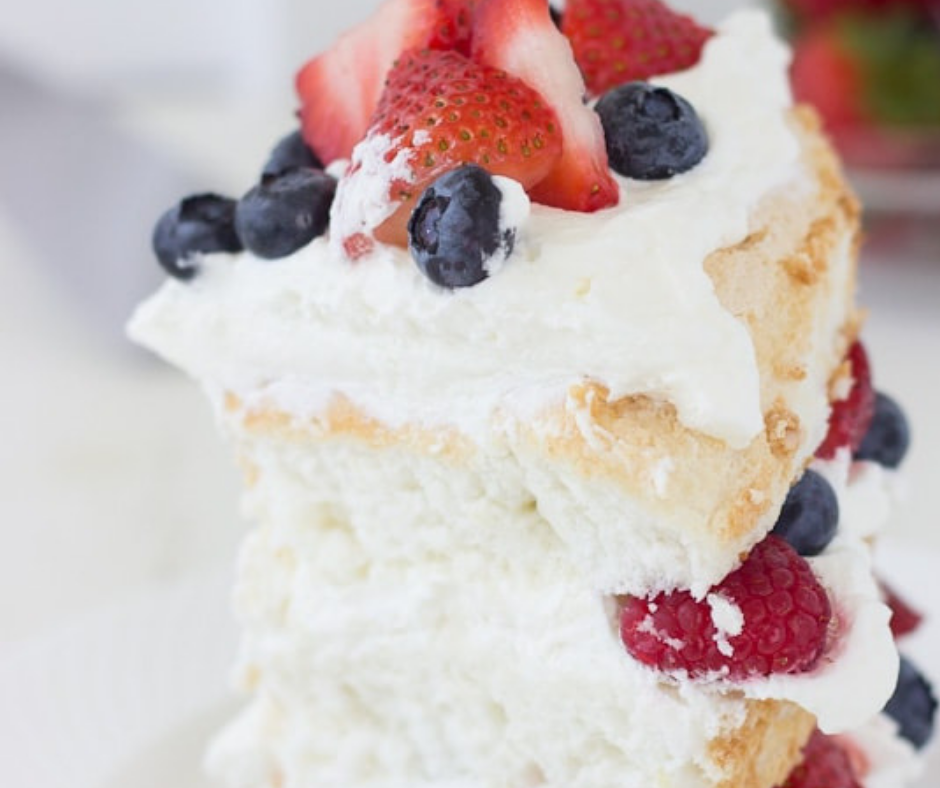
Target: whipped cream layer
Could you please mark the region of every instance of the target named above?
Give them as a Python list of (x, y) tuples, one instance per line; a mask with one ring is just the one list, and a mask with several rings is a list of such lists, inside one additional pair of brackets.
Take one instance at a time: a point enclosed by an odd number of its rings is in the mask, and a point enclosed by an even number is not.
[(193, 283), (170, 282), (138, 311), (131, 325), (132, 336), (211, 385), (301, 416), (315, 413), (338, 391), (367, 412), (391, 424), (453, 425), (470, 435), (483, 435), (496, 408), (536, 408), (563, 403), (568, 387), (587, 378), (605, 385), (613, 398), (642, 393), (673, 402), (684, 424), (741, 448), (763, 428), (758, 372), (753, 346), (745, 327), (720, 305), (702, 263), (709, 253), (747, 237), (749, 215), (760, 199), (778, 187), (801, 183), (798, 144), (784, 117), (792, 102), (786, 77), (787, 49), (773, 37), (767, 17), (757, 12), (739, 12), (722, 25), (694, 69), (658, 80), (691, 101), (710, 133), (710, 152), (698, 167), (669, 181), (642, 184), (621, 179), (621, 206), (587, 216), (533, 204), (528, 224), (520, 230), (516, 252), (491, 278), (470, 289), (447, 292), (427, 282), (404, 250), (380, 245), (373, 255), (352, 264), (321, 238), (285, 260), (264, 262), (247, 255), (210, 255), (201, 261), (202, 273)]
[[(242, 717), (219, 739), (209, 760), (212, 771), (237, 788), (276, 785), (466, 788), (540, 786), (544, 788), (595, 788), (610, 785), (709, 788), (732, 776), (712, 748), (712, 741), (734, 733), (748, 719), (748, 704), (736, 693), (719, 695), (692, 685), (664, 687), (659, 675), (635, 662), (620, 643), (613, 600), (589, 588), (567, 549), (520, 488), (497, 475), (481, 478), (465, 467), (448, 468), (429, 458), (402, 453), (385, 457), (355, 445), (340, 453), (312, 445), (259, 443), (250, 456), (260, 478), (245, 499), (252, 518), (265, 524), (246, 539), (235, 600), (245, 631), (238, 675), (255, 698)], [(388, 476), (421, 479), (421, 486), (402, 484), (389, 491)]]
[[(826, 732), (853, 731), (878, 713), (891, 693), (897, 672), (897, 655), (871, 571), (869, 548), (844, 522), (838, 538), (811, 563), (832, 596), (843, 638), (813, 672), (735, 682), (668, 678), (631, 658), (620, 640), (616, 600), (589, 587), (568, 548), (510, 473), (479, 476), (469, 466), (449, 467), (406, 451), (385, 456), (353, 444), (339, 453), (318, 444), (257, 441), (250, 455), (259, 477), (246, 498), (251, 518), (265, 524), (245, 542), (236, 601), (246, 631), (239, 674), (255, 696), (252, 705), (215, 745), (211, 768), (237, 788), (271, 784), (260, 776), (278, 770), (290, 785), (369, 785), (378, 788), (519, 785), (576, 788), (616, 785), (706, 788), (730, 779), (729, 764), (717, 759), (713, 742), (736, 733), (754, 707), (746, 699), (789, 699), (811, 712)], [(716, 625), (729, 637), (748, 624), (741, 610), (715, 593), (708, 598)], [(873, 475), (844, 477), (839, 487), (840, 504), (869, 484)]]

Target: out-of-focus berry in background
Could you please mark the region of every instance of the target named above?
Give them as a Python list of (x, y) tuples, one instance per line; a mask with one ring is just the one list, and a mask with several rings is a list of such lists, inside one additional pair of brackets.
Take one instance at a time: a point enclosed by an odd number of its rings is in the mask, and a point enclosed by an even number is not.
[[(776, 0), (780, 27), (793, 45), (792, 79), (795, 96), (817, 107), (829, 132), (849, 166), (857, 170), (898, 171), (940, 170), (940, 2), (936, 0)], [(940, 211), (940, 191), (936, 192), (932, 212)]]

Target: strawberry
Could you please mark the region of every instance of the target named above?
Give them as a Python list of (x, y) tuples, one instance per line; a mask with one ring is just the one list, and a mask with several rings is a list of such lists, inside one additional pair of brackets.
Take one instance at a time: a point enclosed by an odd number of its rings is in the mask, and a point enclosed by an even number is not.
[[(386, 196), (390, 209), (373, 235), (384, 243), (407, 244), (406, 224), (415, 200), (427, 185), (444, 173), (464, 163), (477, 163), (491, 173), (513, 178), (528, 188), (547, 176), (562, 152), (561, 130), (555, 113), (539, 94), (517, 78), (501, 70), (476, 63), (456, 52), (421, 49), (405, 52), (392, 69), (365, 142), (353, 153), (352, 169), (342, 181), (338, 197), (341, 215), (349, 208), (355, 215), (360, 201), (348, 196), (384, 178), (389, 184)], [(343, 216), (342, 237), (349, 239), (358, 232), (368, 234), (372, 229), (364, 217)], [(352, 242), (352, 248), (360, 254), (364, 247), (360, 239)], [(375, 144), (382, 145), (381, 155), (375, 155)]]
[(850, 754), (838, 737), (828, 736), (816, 729), (803, 749), (803, 760), (791, 773), (779, 788), (861, 788)]
[(584, 86), (569, 45), (554, 24), (546, 0), (479, 0), (474, 19), (472, 53), (474, 59), (489, 66), (500, 68), (519, 78), (549, 100), (558, 118), (564, 142), (562, 154), (546, 177), (529, 190), (531, 198), (541, 203), (569, 210), (589, 212), (616, 205), (619, 199), (619, 188), (610, 173), (603, 131), (598, 116), (583, 104)]
[(437, 0), (438, 22), (428, 43), (429, 48), (445, 50), (455, 50), (465, 55), (470, 55), (474, 10), (479, 0)]
[(791, 81), (795, 97), (798, 101), (814, 105), (822, 117), (830, 133), (837, 134), (842, 129), (867, 122), (869, 114), (862, 102), (864, 76), (860, 62), (837, 34), (834, 28), (820, 26), (801, 36), (793, 43), (793, 59), (791, 67)]
[(445, 24), (438, 0), (386, 0), (371, 17), (339, 38), (330, 49), (309, 61), (299, 72), (296, 79), (296, 89), (301, 102), (300, 117), (304, 140), (325, 164), (350, 156), (353, 148), (365, 135), (372, 115), (384, 88), (386, 74), (402, 51), (417, 46), (425, 46)]
[(936, 21), (931, 23), (927, 8), (905, 0), (879, 6), (872, 0), (833, 8), (796, 33), (793, 42), (794, 57), (791, 75), (796, 99), (815, 105), (841, 154), (852, 163), (867, 168), (925, 166), (940, 160), (936, 138), (940, 122), (940, 7), (932, 0)]
[(705, 42), (713, 32), (701, 26), (690, 17), (673, 11), (660, 0), (568, 0), (561, 29), (571, 42), (575, 57), (592, 95), (600, 95), (612, 88), (629, 81), (639, 80), (688, 68), (698, 62)]
[[(718, 675), (737, 680), (780, 673), (797, 673), (809, 670), (816, 664), (826, 645), (832, 614), (830, 600), (807, 562), (780, 538), (770, 535), (754, 547), (742, 565), (720, 582), (704, 600), (697, 600), (687, 591), (661, 593), (650, 599), (627, 597), (621, 611), (621, 638), (629, 653), (641, 662), (666, 672), (685, 672), (692, 677), (705, 678)], [(714, 595), (736, 607), (744, 620), (724, 633), (718, 631), (713, 620), (711, 601)]]
[(847, 358), (853, 383), (847, 397), (833, 401), (827, 435), (816, 452), (816, 456), (823, 459), (832, 459), (840, 448), (847, 447), (854, 453), (859, 447), (872, 421), (875, 407), (875, 397), (867, 354), (862, 344), (857, 341), (850, 348)]

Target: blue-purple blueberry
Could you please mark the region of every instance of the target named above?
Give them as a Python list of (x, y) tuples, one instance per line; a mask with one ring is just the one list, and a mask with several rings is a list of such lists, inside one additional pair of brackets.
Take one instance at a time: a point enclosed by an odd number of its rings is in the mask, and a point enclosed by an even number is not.
[(798, 482), (790, 489), (772, 533), (786, 540), (801, 556), (814, 556), (820, 554), (833, 539), (837, 530), (839, 518), (839, 508), (837, 496), (828, 481), (814, 470), (806, 470)]
[(930, 685), (925, 678), (907, 658), (902, 655), (901, 660), (898, 681), (894, 692), (883, 711), (898, 724), (900, 735), (917, 748), (922, 748), (932, 736), (937, 704), (937, 700)]
[(152, 238), (153, 249), (161, 266), (173, 277), (183, 280), (192, 279), (198, 272), (198, 255), (216, 252), (237, 252), (242, 250), (243, 246), (235, 229), (235, 201), (212, 193), (188, 196), (163, 214), (156, 224)]
[(423, 192), (409, 220), (408, 228), (410, 252), (419, 268), (432, 282), (446, 288), (470, 287), (480, 282), (489, 276), (488, 262), (498, 254), (508, 256), (513, 249), (516, 229), (500, 227), (500, 211), (502, 193), (486, 170), (476, 165), (464, 165), (441, 176)]
[(267, 259), (282, 258), (300, 249), (325, 232), (329, 224), (329, 215), (336, 189), (336, 179), (319, 170), (299, 167), (265, 178), (240, 200), (235, 210), (235, 227), (245, 247), (259, 257)]
[(903, 411), (894, 399), (877, 391), (873, 419), (859, 447), (854, 455), (855, 459), (872, 461), (889, 468), (897, 468), (906, 456), (910, 442), (910, 429)]
[(621, 175), (640, 180), (656, 180), (665, 179), (690, 170), (703, 159), (708, 150), (708, 138), (704, 126), (691, 104), (681, 96), (667, 89), (642, 82), (629, 82), (612, 89), (599, 100), (595, 108), (603, 125), (610, 166)]
[(282, 138), (272, 151), (262, 171), (262, 180), (280, 175), (289, 170), (302, 168), (313, 169), (323, 169), (322, 163), (311, 148), (305, 143), (300, 130), (296, 130)]

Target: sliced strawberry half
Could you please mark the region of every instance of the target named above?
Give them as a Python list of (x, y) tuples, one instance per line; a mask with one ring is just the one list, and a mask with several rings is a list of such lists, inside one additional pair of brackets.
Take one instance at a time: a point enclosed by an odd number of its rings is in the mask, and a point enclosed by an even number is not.
[(494, 174), (512, 177), (528, 189), (546, 177), (562, 154), (562, 137), (557, 115), (537, 91), (503, 70), (476, 63), (456, 51), (413, 49), (401, 55), (391, 72), (366, 138), (354, 149), (351, 170), (341, 181), (334, 206), (335, 227), (349, 256), (356, 257), (369, 249), (368, 237), (372, 235), (381, 242), (407, 245), (406, 224), (414, 203), (426, 186), (445, 172), (465, 163), (476, 163)]
[(386, 77), (395, 59), (405, 50), (418, 46), (426, 46), (446, 26), (441, 5), (444, 0), (386, 0), (371, 17), (340, 37), (329, 50), (310, 60), (297, 75), (296, 88), (301, 104), (299, 114), (304, 139), (325, 164), (350, 156), (354, 146), (364, 137), (383, 90)]
[(600, 95), (618, 85), (634, 80), (644, 80), (652, 76), (675, 72), (698, 63), (705, 41), (713, 34), (689, 16), (675, 12), (660, 0), (568, 0), (561, 29), (571, 42), (575, 57), (592, 95)]
[(555, 26), (546, 0), (479, 0), (474, 17), (472, 56), (478, 62), (504, 70), (522, 80), (549, 100), (559, 119), (564, 143), (561, 157), (544, 180), (529, 191), (537, 202), (569, 210), (591, 212), (616, 205), (619, 199), (619, 189), (609, 170), (603, 131), (598, 116), (584, 104), (585, 86), (568, 42)]

